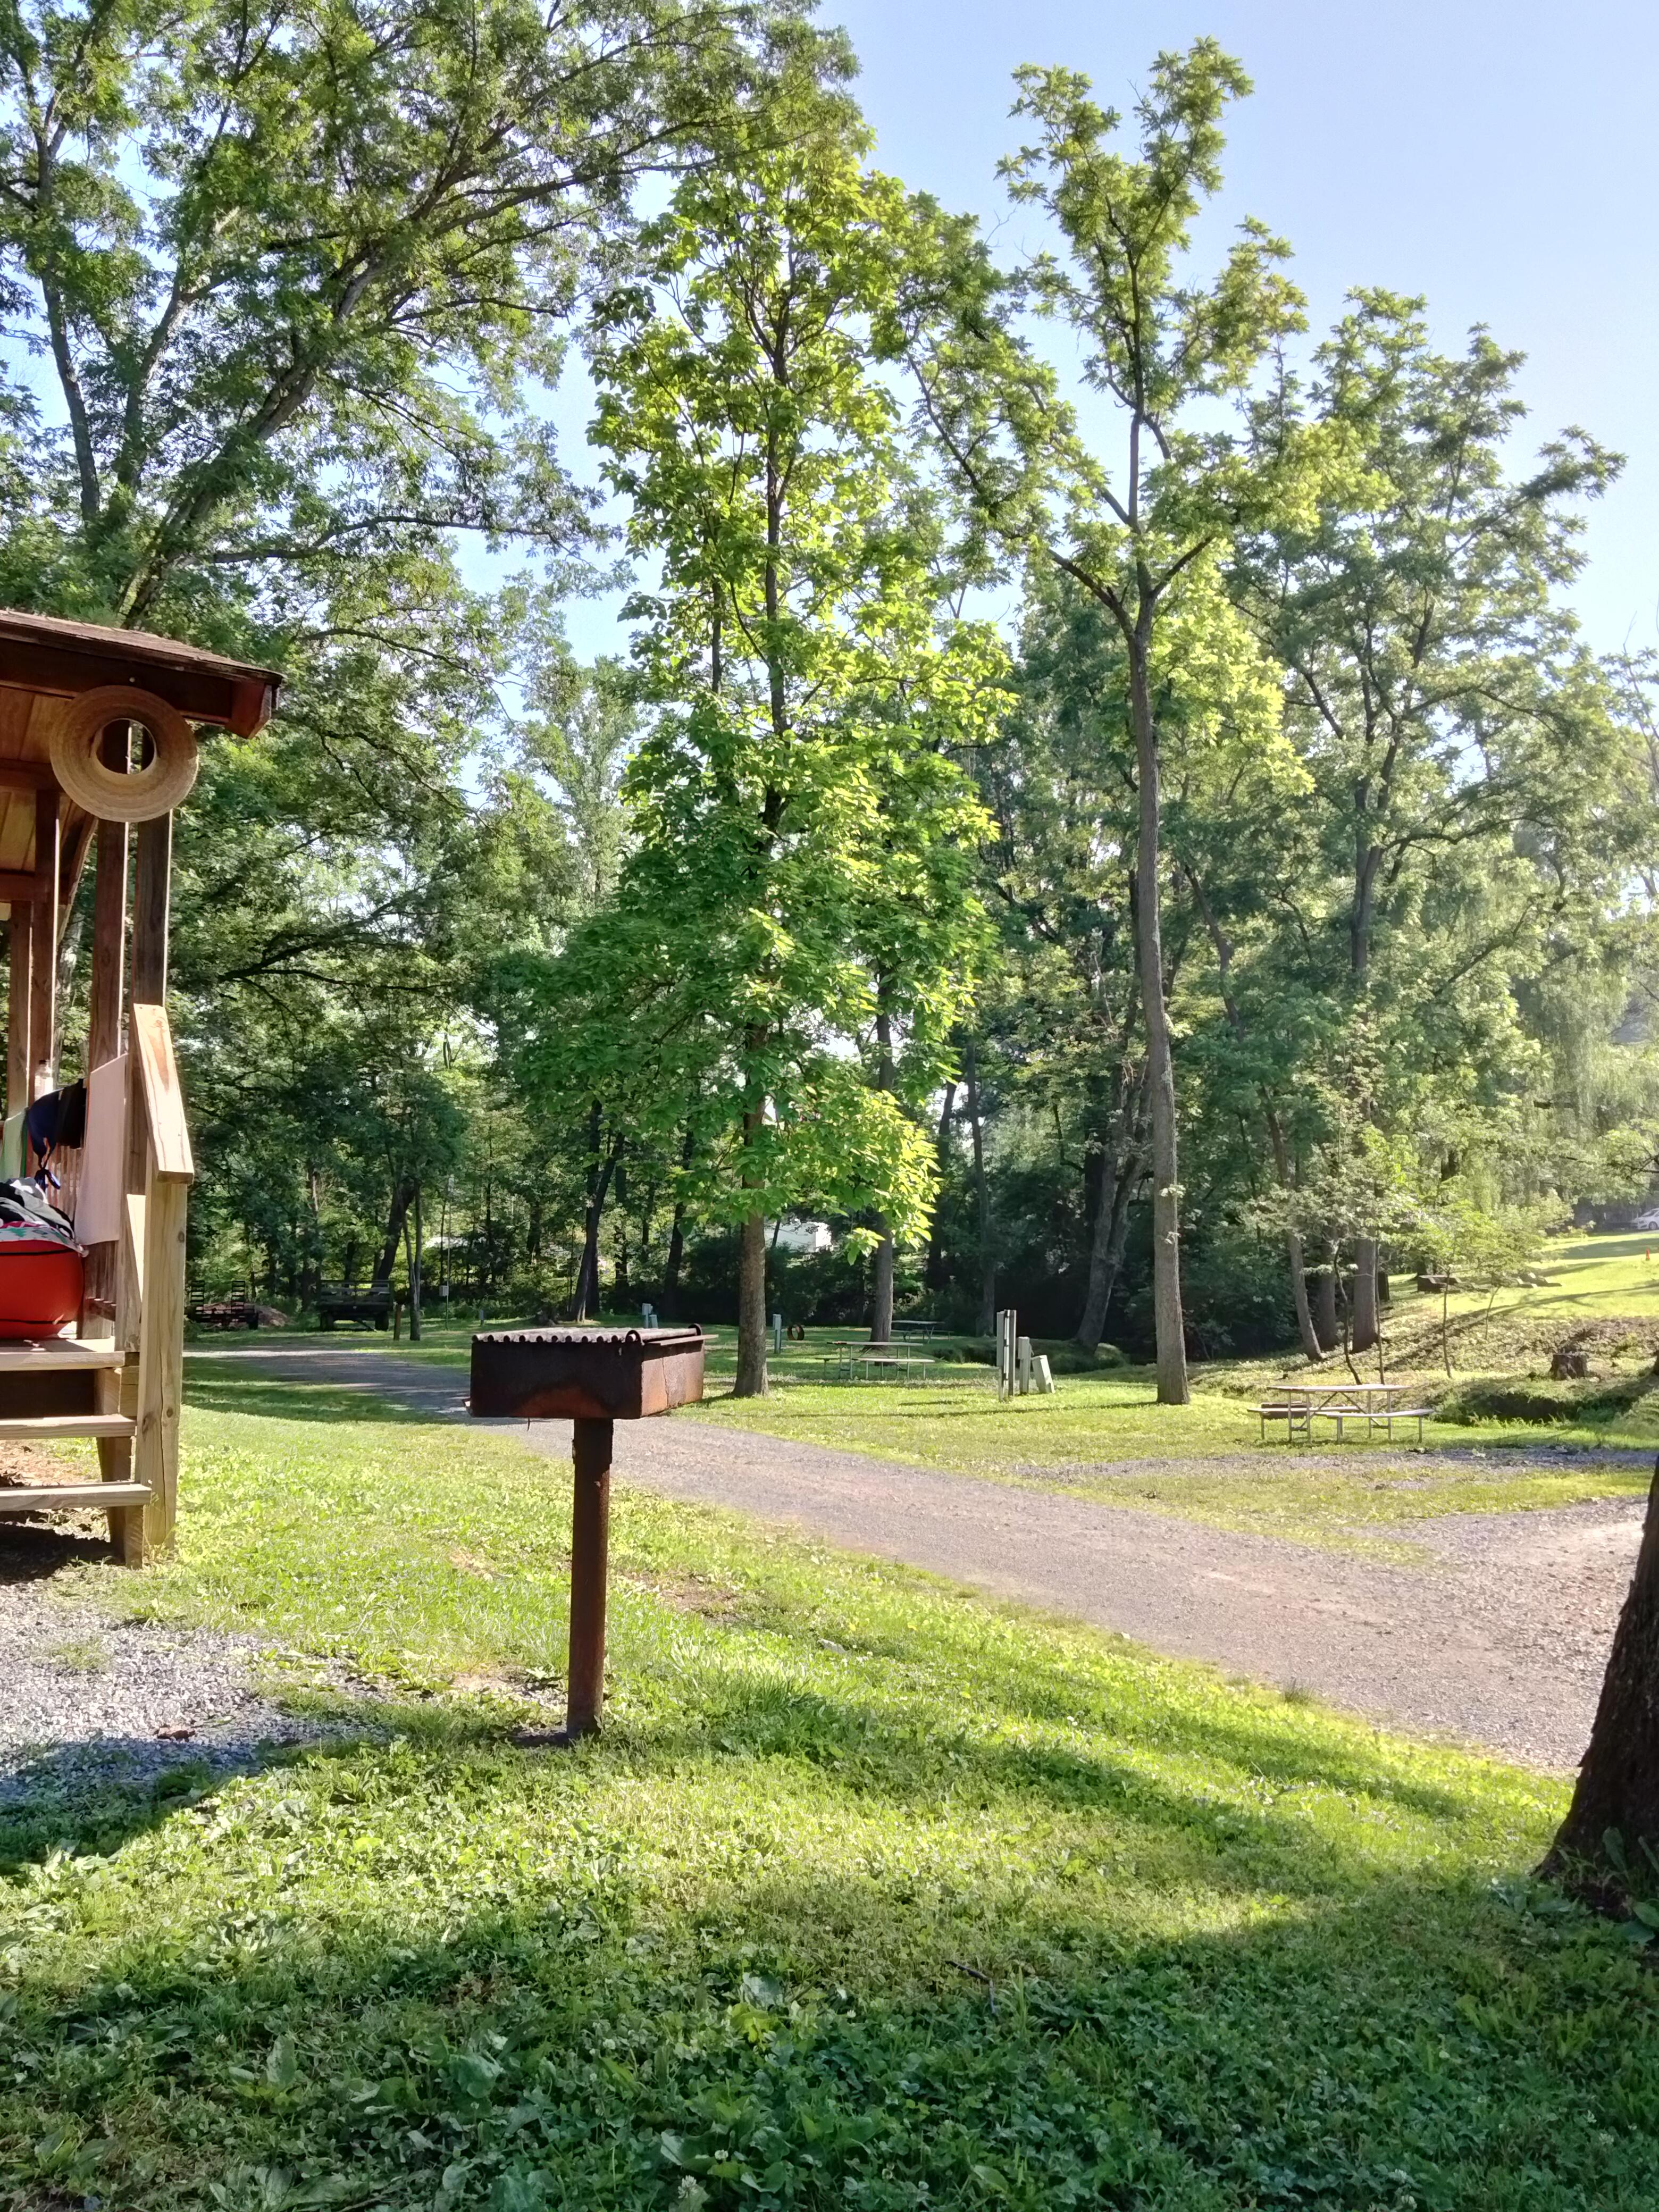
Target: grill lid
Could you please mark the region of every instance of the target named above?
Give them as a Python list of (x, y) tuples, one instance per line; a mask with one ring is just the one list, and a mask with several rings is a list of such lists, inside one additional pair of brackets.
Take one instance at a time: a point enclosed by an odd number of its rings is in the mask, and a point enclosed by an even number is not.
[(626, 1328), (546, 1328), (474, 1332), (472, 1342), (483, 1345), (558, 1345), (618, 1351), (629, 1348), (668, 1349), (701, 1345), (704, 1340), (701, 1328), (694, 1325), (684, 1328), (655, 1329)]

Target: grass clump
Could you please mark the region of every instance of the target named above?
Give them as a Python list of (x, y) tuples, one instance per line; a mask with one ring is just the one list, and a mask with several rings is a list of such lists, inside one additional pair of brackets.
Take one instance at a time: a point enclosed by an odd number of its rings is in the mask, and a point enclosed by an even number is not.
[(1526, 1879), (1562, 1808), (1561, 1784), (1449, 1751), (1395, 1742), (1310, 1705), (975, 1599), (916, 1576), (623, 1489), (617, 1499), (611, 1718), (604, 1739), (564, 1758), (514, 1749), (512, 1696), (558, 1668), (563, 1643), (564, 1480), (507, 1437), (388, 1419), (306, 1391), (290, 1410), (191, 1414), (179, 1559), (151, 1577), (92, 1582), (152, 1613), (260, 1630), (289, 1655), (350, 1661), (380, 1692), (359, 1734), (338, 1692), (307, 1693), (346, 1733), (188, 1797), (9, 1815), (13, 1874), (0, 1894), (0, 2203), (171, 2207), (611, 2208), (1115, 2206), (1170, 2212), (1292, 2205), (1383, 2212), (1645, 2212), (1659, 2187), (1659, 1984), (1620, 1936), (1534, 1892)]

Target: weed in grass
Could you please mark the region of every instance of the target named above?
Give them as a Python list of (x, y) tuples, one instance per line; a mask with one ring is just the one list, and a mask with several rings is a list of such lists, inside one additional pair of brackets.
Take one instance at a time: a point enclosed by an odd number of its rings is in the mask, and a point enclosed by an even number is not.
[(51, 1665), (66, 1673), (92, 1674), (106, 1672), (110, 1665), (110, 1656), (105, 1644), (96, 1636), (68, 1639), (47, 1647), (42, 1655)]

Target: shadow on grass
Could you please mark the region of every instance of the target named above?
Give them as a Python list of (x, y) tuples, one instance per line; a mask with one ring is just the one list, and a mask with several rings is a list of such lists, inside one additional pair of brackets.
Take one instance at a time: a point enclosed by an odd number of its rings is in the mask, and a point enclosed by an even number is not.
[(283, 1768), (314, 1771), (319, 1761), (349, 1762), (364, 1748), (383, 1747), (395, 1734), (432, 1750), (459, 1751), (471, 1746), (500, 1746), (501, 1718), (453, 1706), (347, 1694), (310, 1692), (275, 1701), (301, 1735), (234, 1741), (118, 1735), (47, 1746), (13, 1761), (0, 1776), (0, 1879), (59, 1855), (108, 1856), (182, 1814), (210, 1804), (230, 1782)]
[(47, 1580), (71, 1567), (116, 1566), (115, 1555), (106, 1534), (94, 1534), (59, 1525), (33, 1525), (7, 1518), (0, 1521), (0, 1587)]
[[(729, 1681), (710, 1690), (682, 1726), (653, 1727), (647, 1740), (653, 1761), (722, 1753), (755, 1759), (802, 1759), (866, 1796), (919, 1812), (944, 1800), (986, 1803), (1020, 1799), (1057, 1813), (1091, 1808), (1156, 1818), (1213, 1842), (1251, 1832), (1265, 1841), (1281, 1833), (1286, 1815), (1273, 1811), (1275, 1799), (1311, 1791), (1364, 1796), (1431, 1820), (1455, 1820), (1464, 1808), (1455, 1793), (1379, 1767), (1356, 1743), (1351, 1753), (1287, 1737), (1264, 1710), (1261, 1726), (1211, 1723), (1184, 1710), (1180, 1729), (1182, 1747), (1259, 1793), (1254, 1802), (1202, 1789), (1180, 1790), (1153, 1778), (1139, 1753), (1161, 1747), (1158, 1729), (1131, 1716), (1096, 1717), (1091, 1736), (1037, 1743), (937, 1723), (922, 1698), (896, 1711), (891, 1699), (830, 1698), (781, 1681)], [(1297, 1822), (1280, 1877), (1287, 1893), (1329, 1886), (1339, 1877), (1322, 1845)]]
[(186, 1362), (183, 1393), (185, 1404), (210, 1410), (284, 1420), (325, 1423), (441, 1424), (452, 1418), (465, 1392), (464, 1382), (408, 1385), (430, 1401), (410, 1403), (375, 1394), (372, 1388), (342, 1383), (281, 1380), (258, 1376), (229, 1376), (194, 1368)]
[[(1382, 1766), (1361, 1723), (1334, 1738), (1329, 1717), (1321, 1714), (1316, 1732), (1286, 1731), (1282, 1706), (1265, 1687), (1256, 1706), (1236, 1692), (1218, 1697), (1212, 1711), (1182, 1705), (1177, 1729), (1182, 1746), (1284, 1791), (1307, 1787), (1367, 1793), (1429, 1817), (1450, 1817), (1459, 1809), (1456, 1796), (1438, 1786)], [(921, 1663), (948, 1666), (954, 1683), (981, 1698), (983, 1711), (1056, 1729), (1108, 1733), (1128, 1749), (1168, 1750), (1172, 1728), (1160, 1701), (1158, 1673), (1190, 1677), (1194, 1662), (1164, 1661), (1129, 1640), (1101, 1634), (1097, 1641), (1140, 1660), (1148, 1670), (1137, 1709), (1128, 1698), (1103, 1705), (1096, 1663), (1047, 1657), (1024, 1668), (1009, 1665), (1000, 1651), (981, 1656), (971, 1632), (927, 1653)], [(894, 1722), (895, 1698), (870, 1698), (852, 1686), (839, 1698), (754, 1677), (721, 1683), (718, 1697), (723, 1727), (763, 1753), (789, 1748), (809, 1738), (848, 1748)], [(751, 1590), (721, 1620), (724, 1627), (746, 1631), (810, 1664), (825, 1649), (823, 1628)], [(837, 1620), (834, 1644), (850, 1658), (910, 1669), (919, 1656), (898, 1623), (887, 1633), (854, 1631)], [(1052, 1751), (1010, 1747), (1007, 1756), (1067, 1780), (1085, 1774), (1089, 1765), (1060, 1745)], [(907, 1741), (938, 1736), (939, 1719), (919, 1691), (896, 1701), (911, 1716), (899, 1728)], [(964, 1601), (978, 1615), (995, 1602), (975, 1596)], [(626, 1665), (626, 1641), (613, 1635), (620, 1662)], [(707, 1698), (698, 1711), (715, 1710)]]
[[(1420, 1869), (1379, 1879), (1336, 1847), (1310, 1852), (1298, 1888), (1153, 1790), (1075, 1828), (1079, 1882), (1023, 1854), (1017, 1808), (1000, 1824), (1013, 1850), (933, 1874), (906, 1844), (769, 1867), (735, 1810), (727, 1838), (685, 1836), (670, 1881), (640, 1866), (618, 1785), (684, 1752), (630, 1732), (554, 1764), (513, 1754), (387, 1755), (370, 1778), (331, 1752), (301, 1755), (312, 1791), (227, 1841), (228, 1868), (149, 1883), (125, 1926), (107, 1889), (96, 1904), (101, 1953), (87, 1973), (15, 1958), (5, 2032), (22, 2087), (0, 2087), (0, 2172), (39, 2191), (48, 2146), (94, 2142), (76, 2189), (143, 2212), (187, 2185), (233, 2206), (337, 2202), (664, 2207), (1112, 2206), (1142, 2212), (1298, 2206), (1338, 2212), (1647, 2212), (1659, 2166), (1659, 2036), (1640, 1969), (1616, 1936), (1573, 1915), (1540, 1920), (1425, 1850)], [(435, 1808), (526, 1848), (389, 1864), (377, 1888), (352, 1860), (359, 1806), (388, 1820), (402, 1804), (417, 1832)], [(331, 1789), (345, 1791), (342, 1892), (317, 1881)], [(849, 1773), (800, 1817), (862, 1823), (862, 1778)], [(1122, 1850), (1164, 1868), (1170, 1887), (1152, 1899), (1121, 1863)], [(260, 1863), (292, 1849), (302, 1867), (290, 1884), (260, 1887)]]

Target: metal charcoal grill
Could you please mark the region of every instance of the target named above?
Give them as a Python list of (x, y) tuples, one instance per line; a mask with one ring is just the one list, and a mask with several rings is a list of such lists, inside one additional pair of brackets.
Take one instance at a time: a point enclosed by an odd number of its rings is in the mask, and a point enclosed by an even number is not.
[(475, 1334), (471, 1343), (471, 1411), (478, 1416), (613, 1420), (650, 1417), (702, 1398), (704, 1340), (699, 1328), (646, 1330), (538, 1328)]
[(568, 1706), (566, 1728), (552, 1734), (524, 1733), (521, 1743), (567, 1744), (598, 1730), (602, 1709), (608, 1571), (609, 1488), (616, 1420), (651, 1417), (702, 1399), (705, 1344), (699, 1328), (672, 1329), (538, 1329), (481, 1332), (472, 1337), (469, 1409), (477, 1417), (572, 1419), (574, 1474)]

